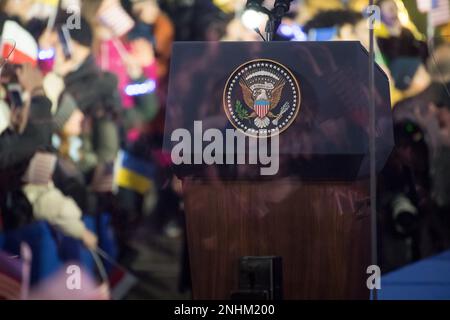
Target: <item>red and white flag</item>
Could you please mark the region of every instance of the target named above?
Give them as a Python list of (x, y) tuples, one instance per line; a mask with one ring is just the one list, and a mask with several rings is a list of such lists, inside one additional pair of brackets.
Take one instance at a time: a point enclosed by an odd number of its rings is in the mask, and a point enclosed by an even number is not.
[(4, 58), (8, 58), (8, 61), (13, 64), (20, 64), (29, 63), (34, 66), (37, 66), (38, 51), (38, 47), (37, 43), (30, 33), (22, 27), (16, 22), (8, 19), (4, 24), (1, 36), (1, 56)]

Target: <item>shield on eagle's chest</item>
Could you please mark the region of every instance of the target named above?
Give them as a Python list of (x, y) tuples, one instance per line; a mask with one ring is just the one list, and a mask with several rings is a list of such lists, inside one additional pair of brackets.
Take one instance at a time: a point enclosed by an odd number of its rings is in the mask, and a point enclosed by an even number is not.
[(254, 109), (259, 118), (265, 118), (269, 111), (270, 107), (270, 102), (266, 100), (258, 100), (256, 101), (255, 102)]

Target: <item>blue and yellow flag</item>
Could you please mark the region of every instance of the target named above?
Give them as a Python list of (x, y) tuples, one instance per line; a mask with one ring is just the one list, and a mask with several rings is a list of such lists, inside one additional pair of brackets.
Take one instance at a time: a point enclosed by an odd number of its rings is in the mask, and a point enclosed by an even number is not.
[(155, 165), (149, 161), (145, 161), (123, 150), (119, 152), (116, 164), (115, 175), (115, 179), (114, 179), (116, 186), (123, 188), (132, 190), (141, 194), (147, 193), (153, 186), (153, 182), (155, 177), (156, 171)]

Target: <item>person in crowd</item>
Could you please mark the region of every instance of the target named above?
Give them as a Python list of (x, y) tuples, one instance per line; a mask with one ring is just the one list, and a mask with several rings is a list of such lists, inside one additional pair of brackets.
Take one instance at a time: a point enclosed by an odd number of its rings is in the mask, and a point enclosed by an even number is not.
[(321, 11), (304, 25), (303, 30), (307, 33), (314, 32), (318, 29), (329, 28), (335, 28), (334, 34), (329, 40), (355, 40), (360, 41), (363, 46), (367, 49), (369, 48), (369, 31), (367, 27), (367, 22), (361, 13), (349, 10), (341, 10), (333, 10)]
[[(51, 150), (51, 125), (50, 102), (45, 96), (43, 88), (43, 77), (39, 70), (29, 64), (15, 64), (14, 57), (2, 78), (2, 99), (1, 106), (2, 111), (0, 145), (1, 186), (0, 191), (2, 219), (5, 223), (4, 227), (8, 230), (18, 228), (34, 220), (44, 220), (59, 229), (66, 235), (82, 240), (87, 247), (92, 248), (96, 246), (96, 236), (88, 230), (81, 219), (82, 214), (79, 208), (71, 198), (65, 196), (54, 186), (52, 178), (56, 157)], [(19, 86), (13, 94), (10, 87), (16, 80)]]
[[(161, 9), (157, 1), (153, 0), (129, 0), (131, 1), (122, 1), (129, 4), (124, 6), (128, 10), (135, 21), (135, 27), (129, 32), (128, 37), (130, 43), (150, 42), (154, 50), (156, 73), (156, 81), (157, 85), (155, 93), (161, 110), (165, 107), (167, 99), (169, 67), (172, 45), (175, 35), (175, 29), (173, 24), (169, 17)], [(160, 112), (154, 121), (147, 121), (148, 126), (144, 129), (149, 133), (157, 131), (162, 132), (163, 122), (163, 112)], [(137, 55), (132, 52), (132, 57)]]
[[(448, 214), (437, 213), (446, 211), (448, 201), (445, 195), (448, 190), (447, 179), (449, 178), (446, 127), (446, 108), (449, 98), (448, 91), (449, 69), (444, 67), (448, 64), (448, 56), (444, 54), (448, 49), (444, 45), (431, 54), (426, 68), (419, 57), (414, 58), (410, 57), (396, 58), (391, 64), (392, 73), (397, 87), (403, 90), (408, 98), (399, 102), (394, 106), (393, 115), (395, 126), (396, 146), (387, 164), (381, 174), (379, 186), (380, 200), (380, 207), (390, 222), (396, 228), (391, 231), (383, 233), (384, 262), (388, 270), (402, 265), (410, 261), (438, 252), (450, 245), (448, 234)], [(397, 247), (393, 252), (389, 249)]]
[(399, 90), (402, 97), (402, 100), (419, 95), (429, 87), (431, 83), (431, 79), (425, 65), (419, 57), (400, 56), (390, 62), (390, 71), (395, 87)]
[[(304, 32), (310, 36), (320, 32), (320, 30), (333, 30), (331, 37), (327, 40), (347, 40), (360, 41), (366, 50), (369, 50), (369, 43), (370, 39), (369, 30), (367, 27), (367, 22), (362, 13), (346, 9), (340, 9), (336, 10), (331, 10), (321, 11), (305, 24), (303, 28)], [(394, 104), (403, 98), (401, 91), (395, 87), (394, 82), (386, 60), (384, 56), (380, 51), (377, 45), (375, 43), (375, 59), (378, 64), (383, 70), (391, 81), (390, 80), (391, 102)]]
[[(7, 97), (6, 85), (11, 81), (18, 82), (17, 75), (17, 68), (20, 64), (27, 63), (36, 64), (37, 47), (33, 40), (27, 31), (3, 12), (0, 11), (0, 38), (2, 42), (2, 52), (0, 52), (0, 72), (2, 87), (2, 121), (0, 127), (2, 133), (5, 133), (10, 126), (11, 111), (8, 105), (5, 101)], [(0, 159), (0, 165), (3, 169), (10, 165), (14, 165), (32, 156), (39, 147), (47, 142), (46, 138), (48, 134), (39, 134), (39, 132), (49, 132), (44, 130), (45, 126), (41, 125), (39, 121), (35, 122), (33, 117), (27, 123), (26, 130), (22, 124), (20, 130), (21, 136), (15, 133), (2, 140)], [(38, 119), (47, 119), (49, 110), (46, 110), (47, 99), (40, 96), (32, 97), (30, 104), (29, 112)], [(20, 41), (28, 41), (27, 46), (28, 51), (20, 51), (20, 54), (16, 54), (15, 41), (12, 37), (14, 32), (14, 36), (20, 37)], [(20, 139), (22, 148), (12, 148)], [(36, 107), (38, 104), (42, 108)], [(4, 30), (7, 28), (11, 30)]]
[[(152, 162), (152, 153), (149, 149), (155, 144), (144, 144), (140, 141), (152, 139), (152, 133), (147, 133), (147, 128), (157, 115), (162, 104), (161, 97), (157, 92), (163, 85), (163, 77), (167, 77), (167, 70), (159, 73), (160, 67), (167, 68), (163, 63), (158, 64), (155, 58), (156, 39), (154, 31), (159, 30), (158, 37), (160, 36), (161, 30), (153, 24), (163, 21), (163, 30), (166, 19), (157, 6), (141, 6), (147, 2), (129, 3), (128, 11), (131, 16), (120, 6), (120, 2), (109, 3), (102, 1), (89, 1), (83, 9), (94, 30), (94, 53), (97, 62), (103, 69), (115, 73), (119, 79), (119, 87), (122, 97), (122, 101), (125, 107), (122, 111), (121, 123), (127, 137), (122, 140), (121, 147), (123, 151), (148, 163)], [(121, 180), (122, 184), (117, 186), (116, 202), (114, 200), (114, 215), (117, 221), (116, 228), (122, 252), (130, 251), (126, 244), (133, 233), (134, 224), (142, 215), (142, 209), (143, 195), (130, 187), (131, 182)], [(129, 21), (130, 17), (135, 19), (130, 28), (119, 37), (114, 31), (116, 27), (111, 24), (105, 24), (103, 18), (105, 5), (116, 6), (122, 21)], [(161, 52), (161, 61), (167, 58), (167, 52)], [(165, 39), (161, 39), (162, 50), (167, 50), (164, 46)]]
[[(130, 156), (145, 162), (147, 167), (155, 167), (155, 175), (151, 180), (153, 187), (144, 194), (132, 188), (120, 187), (117, 195), (119, 200), (118, 207), (122, 213), (120, 226), (121, 244), (127, 254), (121, 255), (121, 259), (125, 261), (132, 259), (134, 250), (130, 245), (133, 236), (133, 232), (142, 221), (143, 217), (151, 212), (151, 227), (155, 234), (168, 234), (173, 230), (181, 231), (181, 224), (179, 211), (180, 199), (174, 193), (169, 182), (172, 174), (168, 165), (168, 161), (162, 153), (162, 140), (164, 117), (164, 109), (167, 97), (169, 63), (172, 43), (174, 39), (174, 27), (170, 19), (155, 0), (133, 0), (129, 1), (122, 1), (123, 6), (136, 22), (134, 28), (127, 34), (126, 41), (133, 45), (139, 42), (143, 44), (150, 43), (154, 49), (157, 88), (156, 92), (161, 111), (153, 121), (147, 121), (138, 139), (124, 149)], [(136, 57), (134, 51), (130, 50), (131, 57)], [(148, 203), (153, 203), (149, 208)], [(140, 64), (145, 68), (146, 64)], [(137, 99), (143, 96), (136, 96)]]
[[(111, 2), (101, 1), (89, 1), (83, 4), (83, 12), (93, 29), (93, 54), (97, 63), (103, 70), (114, 73), (118, 79), (118, 85), (123, 107), (124, 128), (129, 142), (136, 140), (143, 126), (154, 119), (158, 113), (161, 105), (156, 89), (160, 87), (160, 82), (157, 73), (158, 67), (155, 60), (154, 45), (150, 39), (152, 33), (144, 34), (140, 31), (133, 37), (128, 36), (134, 26), (138, 26), (120, 5), (119, 1)], [(117, 18), (130, 25), (125, 30), (121, 30), (121, 35), (116, 35), (117, 25), (104, 23), (105, 10), (110, 10), (108, 6), (116, 8), (119, 12)]]
[[(96, 64), (91, 50), (93, 38), (91, 28), (85, 19), (81, 18), (80, 29), (70, 29), (71, 52), (70, 56), (65, 55), (62, 41), (54, 41), (55, 55), (54, 72), (64, 79), (64, 89), (60, 95), (56, 112), (54, 116), (57, 129), (62, 129), (65, 122), (73, 116), (79, 120), (81, 111), (84, 117), (82, 133), (69, 139), (63, 135), (59, 149), (63, 155), (69, 153), (74, 145), (79, 144), (79, 151), (72, 153), (80, 155), (76, 159), (76, 166), (86, 180), (86, 185), (93, 196), (85, 203), (80, 205), (83, 212), (93, 214), (106, 209), (109, 205), (107, 199), (111, 193), (113, 186), (112, 176), (114, 163), (121, 143), (120, 134), (120, 129), (117, 124), (122, 108), (120, 97), (117, 88), (117, 79), (113, 74), (101, 71)], [(63, 183), (58, 185), (64, 193), (71, 194), (64, 188), (68, 186)], [(77, 202), (77, 195), (72, 196)]]
[(31, 18), (30, 13), (31, 9), (36, 1), (34, 0), (2, 0), (0, 3), (0, 10), (10, 17), (15, 19), (23, 25), (25, 25), (29, 22)]
[(434, 200), (439, 207), (448, 207), (448, 201), (445, 195), (448, 191), (448, 187), (445, 181), (450, 177), (446, 165), (448, 161), (446, 150), (448, 145), (448, 107), (450, 104), (450, 45), (446, 42), (437, 47), (430, 57), (427, 64), (430, 75), (430, 81), (428, 86), (420, 93), (415, 96), (401, 102), (394, 108), (394, 119), (397, 121), (405, 119), (416, 122), (425, 131), (431, 151), (430, 156), (430, 160), (432, 168), (430, 173), (433, 181), (433, 194)]
[(33, 10), (38, 2), (37, 0), (4, 0), (0, 2), (0, 12), (3, 12), (11, 18), (20, 23), (26, 29), (36, 40), (45, 28), (45, 23), (40, 19), (36, 18), (33, 14)]
[(132, 39), (146, 39), (152, 43), (154, 47), (156, 61), (157, 63), (157, 74), (159, 79), (164, 78), (168, 75), (169, 64), (173, 41), (174, 41), (175, 32), (173, 24), (169, 18), (160, 8), (156, 0), (130, 0), (131, 6), (131, 15), (135, 18), (136, 24), (134, 28), (130, 32), (128, 37)]
[(222, 11), (209, 0), (161, 0), (159, 2), (161, 9), (168, 13), (169, 18), (172, 20), (175, 26), (175, 40), (182, 41), (220, 40), (208, 38), (210, 29), (210, 26), (219, 21), (227, 19), (227, 14)]
[(404, 26), (401, 21), (399, 15), (399, 10), (397, 1), (393, 0), (380, 0), (375, 3), (381, 8), (381, 23), (375, 30), (378, 45), (388, 64), (396, 58), (405, 56), (412, 57), (420, 57), (425, 64), (428, 54), (427, 44), (423, 41), (423, 37), (416, 29), (411, 22), (408, 26)]
[(406, 57), (396, 59), (392, 65), (394, 79), (397, 87), (401, 88), (405, 94), (406, 98), (395, 105), (393, 111), (394, 121), (399, 122), (405, 120), (413, 121), (421, 125), (426, 134), (430, 148), (433, 149), (437, 147), (437, 123), (435, 117), (429, 117), (427, 122), (422, 121), (416, 116), (427, 114), (431, 104), (441, 107), (448, 104), (448, 92), (447, 88), (450, 80), (450, 67), (448, 69), (449, 59), (446, 53), (448, 53), (448, 45), (444, 44), (438, 47), (430, 57), (426, 66), (421, 62), (420, 58), (414, 58)]
[(1, 94), (0, 107), (1, 122), (0, 149), (0, 204), (3, 223), (6, 229), (11, 229), (22, 226), (32, 220), (32, 210), (29, 203), (21, 189), (23, 184), (22, 178), (27, 170), (30, 160), (37, 151), (48, 147), (51, 134), (51, 124), (50, 102), (39, 88), (39, 84), (33, 79), (35, 72), (28, 68), (21, 72), (19, 85), (29, 94), (30, 100), (22, 107), (15, 107), (8, 98), (7, 91), (7, 86), (16, 69), (8, 71), (3, 66), (1, 74), (1, 83), (0, 90)]

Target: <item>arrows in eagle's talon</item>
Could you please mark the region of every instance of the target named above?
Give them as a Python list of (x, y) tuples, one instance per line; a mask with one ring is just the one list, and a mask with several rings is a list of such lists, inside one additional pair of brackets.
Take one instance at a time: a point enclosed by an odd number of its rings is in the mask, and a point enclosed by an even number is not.
[(279, 114), (272, 122), (272, 124), (276, 126), (278, 125), (278, 121), (280, 120), (284, 113), (286, 113), (289, 109), (289, 104), (287, 101), (283, 106)]

